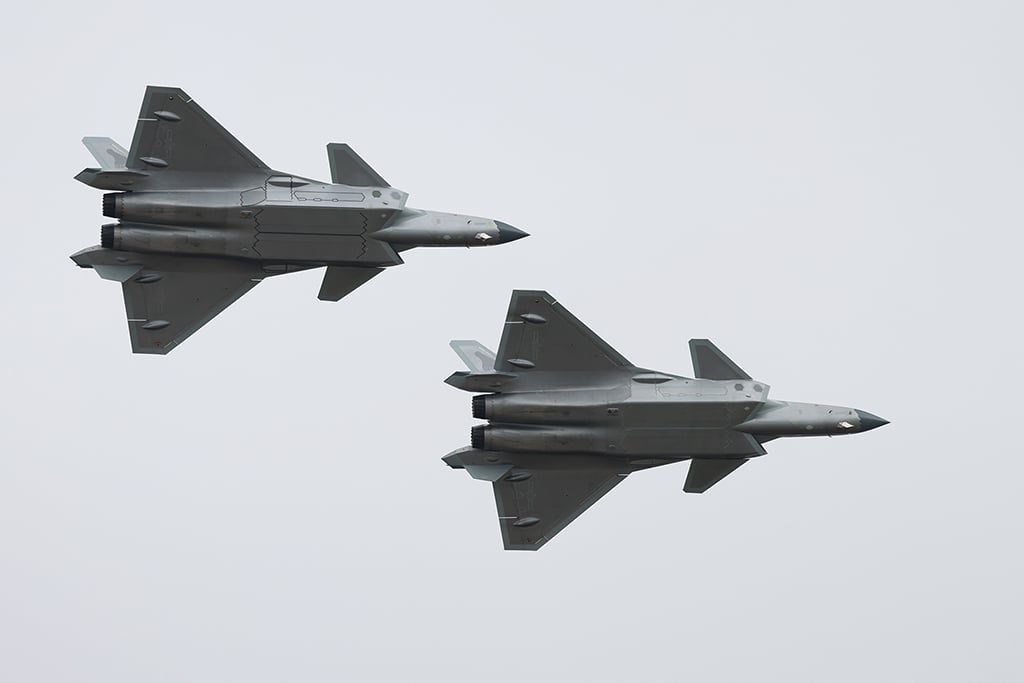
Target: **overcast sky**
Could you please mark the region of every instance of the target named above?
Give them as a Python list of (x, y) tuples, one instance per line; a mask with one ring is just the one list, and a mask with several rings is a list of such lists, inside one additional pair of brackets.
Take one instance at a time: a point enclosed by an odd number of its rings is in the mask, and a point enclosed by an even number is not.
[[(7, 258), (1, 273), (3, 412), (0, 434), (0, 680), (15, 682), (167, 682), (396, 680), (1007, 681), (1021, 676), (1022, 596), (1021, 294), (1024, 13), (1016, 2), (839, 2), (515, 3), (500, 10), (482, 2), (231, 4), (181, 0), (171, 3), (22, 3), (6, 11), (0, 30), (7, 161), (0, 168)], [(278, 170), (328, 179), (327, 142), (348, 142), (418, 208), (491, 216), (528, 231), (533, 237), (496, 248), (420, 250), (340, 303), (318, 302), (319, 270), (267, 280), (165, 358), (131, 355), (120, 289), (66, 258), (99, 238), (101, 193), (71, 179), (92, 161), (79, 138), (108, 135), (128, 147), (146, 84), (180, 86), (263, 160)], [(703, 496), (682, 494), (685, 464), (636, 473), (537, 553), (503, 552), (490, 486), (444, 466), (441, 456), (469, 442), (470, 396), (441, 383), (459, 364), (447, 340), (472, 337), (496, 347), (510, 290), (545, 288), (635, 364), (689, 375), (688, 338), (709, 337), (778, 398), (855, 406), (893, 421), (872, 433), (834, 439), (783, 440)]]

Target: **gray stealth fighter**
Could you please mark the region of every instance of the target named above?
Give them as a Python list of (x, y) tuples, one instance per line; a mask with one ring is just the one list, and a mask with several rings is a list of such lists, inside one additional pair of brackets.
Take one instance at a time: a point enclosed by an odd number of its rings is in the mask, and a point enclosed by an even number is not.
[(852, 434), (871, 430), (888, 422), (867, 412), (844, 407), (770, 400), (768, 384), (754, 380), (707, 339), (689, 341), (695, 379), (635, 367), (544, 291), (515, 291), (512, 296), (497, 356), (475, 341), (454, 341), (450, 344), (471, 370), (452, 374), (446, 381), (457, 388), (474, 393), (489, 392), (472, 398), (472, 415), (489, 423), (472, 427), (472, 444), (442, 458), (451, 468), (465, 468), (473, 478), (492, 482), (505, 549), (537, 550), (633, 471), (691, 459), (683, 491), (701, 494), (752, 458), (766, 454), (763, 444), (779, 437)]
[(101, 245), (82, 250), (71, 257), (78, 266), (93, 268), (102, 278), (121, 281), (133, 352), (165, 354), (268, 276), (327, 266), (318, 298), (336, 302), (388, 267), (404, 263), (398, 252), (421, 246), (480, 246), (506, 243), (527, 236), (523, 231), (492, 219), (406, 208), (407, 193), (392, 187), (346, 144), (328, 144), (332, 183), (326, 183), (271, 169), (234, 138), (179, 88), (147, 87), (130, 151), (106, 137), (82, 139), (102, 167), (85, 169), (75, 178), (94, 188), (113, 191), (103, 196), (103, 215), (120, 220), (101, 227)]

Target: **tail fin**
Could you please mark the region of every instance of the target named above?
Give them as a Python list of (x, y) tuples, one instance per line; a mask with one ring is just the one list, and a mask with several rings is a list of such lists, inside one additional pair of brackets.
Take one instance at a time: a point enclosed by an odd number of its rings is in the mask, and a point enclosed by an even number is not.
[(735, 379), (748, 380), (752, 378), (730, 359), (709, 340), (705, 339), (691, 339), (689, 343), (695, 378), (716, 380), (731, 380)]
[(476, 340), (451, 340), (450, 345), (468, 367), (469, 371), (459, 371), (454, 373), (444, 381), (450, 385), (462, 390), (475, 393), (486, 392), (501, 392), (503, 387), (508, 383), (517, 379), (517, 374), (505, 372), (496, 372), (494, 368), (496, 359), (495, 354)]
[(484, 374), (493, 372), (496, 358), (495, 354), (478, 341), (474, 340), (451, 340), (450, 346), (467, 366), (471, 373)]
[(83, 137), (82, 142), (100, 165), (101, 169), (125, 168), (128, 151), (112, 139), (108, 137)]

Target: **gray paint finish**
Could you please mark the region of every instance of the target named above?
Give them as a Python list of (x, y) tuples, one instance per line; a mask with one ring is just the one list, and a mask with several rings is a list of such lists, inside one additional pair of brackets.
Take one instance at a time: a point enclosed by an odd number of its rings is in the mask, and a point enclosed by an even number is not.
[(321, 300), (338, 301), (387, 267), (404, 263), (398, 252), (416, 247), (500, 245), (526, 236), (525, 232), (493, 219), (407, 208), (407, 193), (393, 188), (347, 144), (331, 143), (327, 148), (333, 182), (326, 183), (270, 169), (180, 89), (150, 86), (145, 94), (131, 148), (127, 153), (110, 138), (86, 137), (83, 141), (102, 167), (85, 169), (75, 177), (93, 188), (116, 191), (103, 196), (104, 215), (120, 220), (101, 228), (101, 245), (77, 252), (70, 258), (81, 267), (93, 267), (107, 280), (115, 267), (141, 273), (139, 278), (112, 276), (122, 282), (133, 352), (166, 354), (266, 277), (328, 265), (319, 294)]
[[(493, 372), (467, 355), (466, 348), (483, 348), (478, 342), (454, 341), (450, 343), (471, 369), (450, 375), (447, 383), (473, 393), (491, 384), (493, 393), (473, 397), (473, 416), (488, 421), (472, 428), (472, 445), (450, 453), (443, 459), (452, 468), (466, 468), (474, 478), (492, 480), (505, 549), (537, 550), (633, 471), (691, 459), (685, 492), (703, 493), (747, 461), (767, 453), (761, 444), (783, 436), (832, 436), (864, 432), (888, 423), (870, 413), (840, 406), (788, 402), (768, 399), (769, 385), (752, 379), (708, 339), (690, 340), (695, 379), (635, 367), (545, 291), (513, 291)], [(479, 468), (490, 468), (488, 477), (478, 474)]]
[[(542, 680), (812, 683), (1012, 681), (1024, 668), (1017, 637), (1023, 611), (1024, 461), (1016, 444), (1024, 330), (1019, 310), (1024, 140), (1023, 3), (846, 2), (602, 3), (314, 3), (276, 8), (189, 1), (173, 3), (20, 3), (9, 6), (3, 42), (8, 161), (0, 169), (5, 210), (3, 456), (0, 460), (0, 680), (51, 683), (398, 681), (442, 677), (448, 683)], [(146, 83), (181, 85), (264, 162), (327, 181), (326, 142), (348, 142), (415, 206), (491, 216), (529, 230), (533, 237), (496, 249), (417, 250), (336, 306), (316, 300), (323, 268), (269, 279), (165, 358), (130, 354), (118, 284), (68, 266), (66, 255), (98, 241), (99, 192), (69, 177), (93, 162), (80, 137), (110, 135), (128, 149)], [(508, 294), (516, 287), (549, 291), (634, 363), (690, 375), (686, 340), (708, 336), (779, 397), (854, 405), (894, 423), (858, 438), (780, 440), (702, 497), (680, 494), (688, 462), (634, 473), (539, 553), (504, 552), (495, 527), (491, 486), (441, 465), (437, 457), (469, 441), (469, 396), (438, 381), (462, 364), (447, 346), (450, 337), (477, 338), (496, 351)]]

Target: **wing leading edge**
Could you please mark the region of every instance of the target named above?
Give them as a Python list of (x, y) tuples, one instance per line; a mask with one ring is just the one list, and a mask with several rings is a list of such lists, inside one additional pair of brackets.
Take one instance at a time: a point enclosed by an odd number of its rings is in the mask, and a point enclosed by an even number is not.
[(240, 173), (269, 170), (266, 165), (179, 88), (148, 86), (145, 93), (137, 125), (125, 165), (130, 169), (141, 169), (157, 173), (176, 172), (233, 172)]
[(521, 369), (543, 371), (602, 371), (632, 367), (631, 363), (591, 330), (545, 291), (515, 290), (512, 295), (494, 369), (503, 372), (514, 372)]

